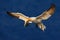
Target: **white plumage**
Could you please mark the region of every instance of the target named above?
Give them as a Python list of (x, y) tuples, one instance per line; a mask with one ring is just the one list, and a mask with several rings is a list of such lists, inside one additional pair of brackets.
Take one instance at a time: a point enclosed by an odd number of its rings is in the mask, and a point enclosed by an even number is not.
[(47, 26), (43, 25), (42, 20), (46, 20), (51, 17), (55, 10), (55, 5), (53, 3), (50, 8), (42, 13), (42, 14), (36, 17), (28, 17), (21, 13), (8, 12), (6, 13), (12, 16), (22, 20), (25, 21), (24, 26), (27, 26), (29, 24), (27, 23), (32, 23), (32, 22), (36, 23), (39, 28), (44, 31), (46, 28), (46, 27)]

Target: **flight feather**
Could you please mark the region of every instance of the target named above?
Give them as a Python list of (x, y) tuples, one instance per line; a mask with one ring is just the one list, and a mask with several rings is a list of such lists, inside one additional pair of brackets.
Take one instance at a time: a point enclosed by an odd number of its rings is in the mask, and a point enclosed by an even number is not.
[(6, 13), (14, 17), (18, 18), (22, 20), (26, 20), (30, 17), (28, 17), (21, 13), (16, 13), (12, 12), (8, 12)]
[(55, 5), (53, 3), (50, 8), (42, 13), (41, 15), (37, 16), (37, 19), (42, 18), (40, 19), (45, 20), (51, 17), (54, 13), (55, 9)]

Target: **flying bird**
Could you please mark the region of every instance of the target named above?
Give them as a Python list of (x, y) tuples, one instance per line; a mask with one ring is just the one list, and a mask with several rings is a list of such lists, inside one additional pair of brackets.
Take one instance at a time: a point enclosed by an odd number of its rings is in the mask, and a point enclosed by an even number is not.
[(8, 15), (15, 17), (24, 21), (25, 21), (24, 24), (24, 26), (27, 26), (28, 24), (33, 22), (36, 23), (36, 24), (38, 27), (39, 28), (43, 31), (47, 28), (46, 27), (42, 22), (42, 20), (46, 20), (50, 18), (54, 13), (55, 9), (55, 4), (51, 4), (50, 8), (49, 9), (44, 11), (41, 15), (39, 15), (36, 17), (29, 17), (21, 13), (17, 12), (7, 12)]

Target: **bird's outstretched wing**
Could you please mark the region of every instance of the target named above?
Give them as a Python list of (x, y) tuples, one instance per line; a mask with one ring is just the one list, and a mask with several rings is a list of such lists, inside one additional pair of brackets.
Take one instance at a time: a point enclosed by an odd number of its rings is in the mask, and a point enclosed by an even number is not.
[(27, 26), (29, 21), (29, 17), (26, 16), (21, 13), (17, 13), (11, 12), (7, 12), (7, 14), (9, 14), (11, 16), (15, 17), (24, 21), (25, 21), (24, 26)]
[(40, 19), (45, 20), (52, 16), (55, 10), (55, 5), (53, 3), (50, 8), (42, 13), (41, 15), (37, 16), (37, 20), (38, 19), (42, 18)]
[(11, 12), (7, 12), (8, 15), (9, 13), (9, 15), (20, 19), (23, 20), (23, 21), (28, 19), (29, 17), (26, 16), (21, 13), (17, 13)]

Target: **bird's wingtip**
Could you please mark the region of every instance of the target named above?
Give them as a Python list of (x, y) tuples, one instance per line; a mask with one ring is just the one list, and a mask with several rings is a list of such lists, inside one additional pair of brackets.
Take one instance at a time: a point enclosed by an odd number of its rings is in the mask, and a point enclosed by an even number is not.
[(12, 13), (7, 11), (7, 14), (10, 15), (12, 15), (10, 14)]
[(46, 11), (49, 11), (51, 9), (55, 9), (56, 5), (53, 3), (51, 3), (51, 5), (49, 9)]
[(7, 14), (10, 14), (12, 12), (8, 12), (7, 10)]
[(10, 13), (12, 12), (7, 11), (7, 14), (11, 16), (14, 16)]
[(57, 6), (53, 3), (51, 3), (51, 7), (55, 7)]

